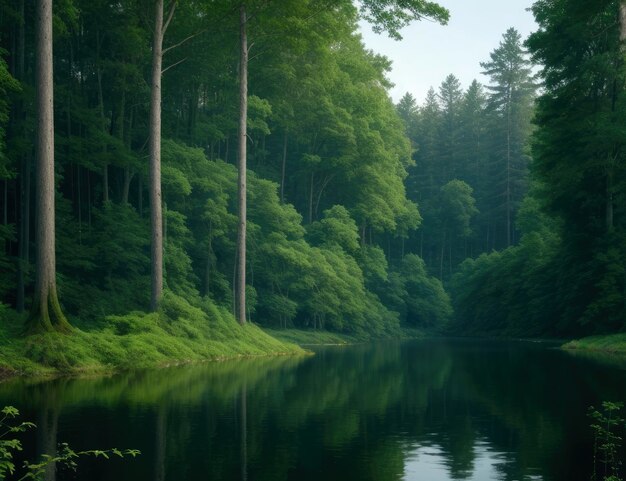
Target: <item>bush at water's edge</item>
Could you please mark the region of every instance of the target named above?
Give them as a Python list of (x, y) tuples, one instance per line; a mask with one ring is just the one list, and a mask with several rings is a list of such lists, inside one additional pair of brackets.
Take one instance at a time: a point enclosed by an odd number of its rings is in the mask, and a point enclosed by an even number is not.
[(600, 351), (612, 353), (622, 353), (626, 354), (626, 333), (620, 333), (618, 334), (592, 336), (576, 340), (569, 341), (562, 346), (564, 349), (575, 350), (579, 350)]

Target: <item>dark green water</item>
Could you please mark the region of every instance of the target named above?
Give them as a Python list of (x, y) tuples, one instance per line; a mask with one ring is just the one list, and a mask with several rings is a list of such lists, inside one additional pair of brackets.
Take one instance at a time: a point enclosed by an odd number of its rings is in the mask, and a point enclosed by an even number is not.
[(135, 459), (81, 462), (78, 473), (59, 470), (57, 479), (101, 481), (291, 480), (306, 481), (387, 480), (589, 480), (593, 453), (586, 410), (604, 400), (626, 400), (626, 370), (622, 367), (574, 356), (538, 343), (441, 340), (320, 349), (315, 356), (299, 358), (269, 358), (124, 374), (108, 378), (59, 380), (46, 383), (16, 381), (0, 384), (0, 405), (11, 404), (21, 409), (25, 417), (38, 422), (38, 432), (27, 435), (24, 455), (30, 459), (55, 442), (67, 442), (77, 449), (117, 447), (141, 449), (142, 455)]

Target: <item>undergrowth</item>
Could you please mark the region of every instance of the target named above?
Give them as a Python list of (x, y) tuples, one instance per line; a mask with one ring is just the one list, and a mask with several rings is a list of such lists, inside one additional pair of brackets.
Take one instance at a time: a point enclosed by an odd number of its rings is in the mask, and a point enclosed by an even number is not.
[(13, 311), (0, 304), (0, 377), (14, 374), (25, 375), (42, 375), (123, 370), (244, 356), (254, 356), (303, 353), (302, 348), (275, 339), (253, 324), (240, 326), (226, 309), (217, 306), (209, 301), (199, 301), (196, 306), (168, 291), (164, 296), (160, 311), (156, 313), (134, 312), (120, 316), (106, 316), (99, 324), (97, 329), (84, 330), (76, 326), (71, 334), (49, 333), (38, 334), (25, 337), (21, 336), (21, 320)]

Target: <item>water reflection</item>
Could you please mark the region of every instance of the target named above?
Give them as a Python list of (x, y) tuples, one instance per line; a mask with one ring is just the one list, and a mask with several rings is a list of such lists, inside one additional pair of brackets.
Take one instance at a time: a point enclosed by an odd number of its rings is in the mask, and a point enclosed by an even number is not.
[(14, 404), (32, 419), (45, 419), (38, 436), (29, 436), (25, 457), (50, 450), (57, 440), (69, 443), (76, 448), (105, 447), (136, 448), (144, 453), (138, 459), (83, 462), (77, 476), (60, 470), (56, 479), (117, 480), (357, 480), (565, 480), (588, 479), (592, 458), (586, 408), (603, 400), (626, 399), (626, 371), (566, 354), (541, 345), (522, 343), (447, 341), (426, 341), (322, 349), (313, 357), (252, 359), (154, 371), (128, 373), (108, 378), (56, 381), (49, 383), (15, 382), (0, 384), (0, 404)]

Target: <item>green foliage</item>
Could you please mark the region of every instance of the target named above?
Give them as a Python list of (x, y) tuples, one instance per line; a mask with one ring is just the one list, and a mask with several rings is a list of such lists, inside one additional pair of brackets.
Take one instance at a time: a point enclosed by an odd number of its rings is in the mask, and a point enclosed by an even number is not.
[[(135, 457), (142, 453), (135, 449), (128, 449), (122, 450), (115, 448), (107, 450), (91, 450), (75, 451), (66, 443), (60, 443), (59, 452), (53, 455), (43, 454), (40, 461), (36, 463), (25, 461), (23, 466), (24, 472), (18, 481), (29, 480), (43, 480), (50, 467), (59, 464), (76, 472), (78, 465), (77, 461), (82, 456), (102, 457), (109, 460), (112, 455), (122, 458), (129, 456)], [(21, 422), (17, 419), (20, 411), (12, 406), (5, 406), (0, 412), (0, 481), (16, 473), (16, 467), (13, 461), (15, 453), (22, 451), (22, 442), (13, 436), (37, 427), (33, 422)]]
[(308, 236), (314, 245), (321, 245), (325, 244), (330, 246), (335, 245), (348, 253), (355, 253), (359, 247), (359, 238), (357, 226), (346, 208), (340, 205), (337, 205), (325, 211), (323, 219), (312, 224), (307, 228)]
[(393, 38), (398, 40), (402, 38), (399, 31), (401, 29), (412, 21), (427, 18), (446, 24), (449, 18), (449, 12), (444, 8), (433, 2), (417, 0), (404, 1), (390, 0), (365, 0), (360, 3), (360, 10), (365, 19), (372, 23), (374, 31), (378, 33), (385, 31)]
[(560, 285), (555, 296), (562, 314), (561, 323), (578, 335), (613, 332), (624, 329), (625, 307), (623, 300), (626, 284), (622, 271), (626, 256), (623, 199), (626, 174), (623, 161), (625, 140), (626, 108), (624, 91), (623, 48), (619, 38), (619, 22), (615, 22), (616, 2), (606, 0), (580, 5), (564, 0), (552, 2), (539, 2), (532, 7), (540, 28), (527, 42), (534, 59), (544, 66), (542, 73), (545, 83), (545, 93), (538, 99), (536, 121), (537, 127), (533, 140), (534, 174), (543, 184), (537, 195), (547, 212), (562, 223), (562, 241), (555, 264)]
[(588, 414), (592, 421), (591, 428), (594, 435), (593, 468), (593, 473), (590, 479), (593, 481), (599, 480), (606, 481), (621, 481), (620, 470), (622, 463), (619, 453), (623, 439), (620, 434), (624, 429), (624, 419), (620, 417), (621, 411), (624, 403), (604, 401), (600, 411), (591, 406)]
[(452, 314), (452, 309), (449, 297), (440, 281), (427, 273), (424, 261), (416, 255), (410, 254), (403, 259), (398, 272), (397, 284), (395, 288), (406, 305), (405, 318), (408, 324), (425, 329), (444, 329)]

